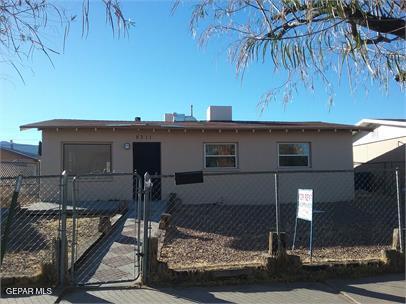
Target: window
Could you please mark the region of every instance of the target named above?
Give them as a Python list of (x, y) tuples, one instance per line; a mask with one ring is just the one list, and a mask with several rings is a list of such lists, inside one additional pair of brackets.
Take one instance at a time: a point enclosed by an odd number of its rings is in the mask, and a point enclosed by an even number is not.
[(205, 168), (237, 168), (236, 151), (236, 144), (234, 143), (228, 144), (230, 143), (225, 143), (217, 144), (212, 143), (208, 144), (205, 144)]
[(111, 172), (111, 144), (64, 144), (63, 149), (63, 164), (64, 170), (67, 170), (68, 174), (94, 174), (107, 173)]
[(310, 143), (279, 143), (278, 145), (279, 163), (279, 167), (310, 167)]

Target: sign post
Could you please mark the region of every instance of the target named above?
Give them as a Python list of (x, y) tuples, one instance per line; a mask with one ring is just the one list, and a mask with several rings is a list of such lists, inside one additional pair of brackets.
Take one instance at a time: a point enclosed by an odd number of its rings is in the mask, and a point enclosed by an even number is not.
[(298, 189), (298, 201), (296, 217), (292, 249), (294, 251), (297, 229), (297, 223), (298, 219), (309, 221), (311, 226), (310, 229), (310, 260), (312, 263), (312, 249), (313, 227), (313, 189)]

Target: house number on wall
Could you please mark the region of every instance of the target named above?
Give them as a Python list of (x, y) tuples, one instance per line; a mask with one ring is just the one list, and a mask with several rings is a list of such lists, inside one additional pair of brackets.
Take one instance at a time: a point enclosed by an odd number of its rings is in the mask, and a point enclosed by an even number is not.
[(152, 138), (152, 136), (150, 135), (136, 134), (135, 137), (136, 140), (151, 140)]

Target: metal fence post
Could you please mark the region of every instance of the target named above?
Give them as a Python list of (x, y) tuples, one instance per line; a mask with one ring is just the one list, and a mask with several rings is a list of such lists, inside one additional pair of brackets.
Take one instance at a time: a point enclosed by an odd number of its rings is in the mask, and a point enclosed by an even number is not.
[(76, 217), (77, 217), (76, 212), (76, 177), (73, 177), (72, 182), (72, 232), (71, 263), (71, 269), (70, 267), (71, 275), (71, 282), (74, 283), (75, 281), (75, 259), (77, 251), (76, 236), (76, 222), (77, 224)]
[(396, 180), (396, 184), (397, 202), (397, 211), (398, 221), (399, 239), (400, 251), (403, 252), (403, 245), (402, 234), (401, 215), (400, 196), (400, 189), (399, 174), (399, 170), (397, 167), (395, 171)]
[(150, 190), (151, 192), (152, 185), (151, 178), (147, 171), (144, 176), (144, 212), (143, 221), (144, 219), (143, 226), (143, 250), (142, 281), (144, 284), (147, 283), (148, 275), (147, 271), (148, 265), (148, 248), (149, 244), (148, 235), (149, 208)]
[(65, 266), (66, 258), (66, 243), (67, 239), (66, 234), (66, 215), (67, 195), (67, 191), (68, 175), (66, 171), (63, 171), (61, 177), (61, 223), (60, 240), (60, 244), (59, 249), (60, 247), (59, 258), (59, 283), (62, 287), (65, 283), (65, 272), (66, 264)]
[(297, 197), (296, 202), (297, 202), (296, 209), (296, 213), (295, 222), (294, 231), (293, 240), (292, 249), (291, 248), (292, 252), (295, 248), (295, 245), (297, 233), (298, 216), (299, 200), (299, 193), (297, 193)]
[(278, 173), (276, 173), (274, 174), (275, 198), (275, 205), (276, 223), (276, 229), (278, 242), (278, 247), (277, 251), (279, 255), (279, 253), (281, 248), (280, 231), (279, 223), (280, 221), (279, 205), (278, 194)]
[(140, 176), (135, 169), (134, 174), (134, 175), (136, 179), (136, 201), (137, 203), (135, 213), (136, 211), (136, 215), (137, 227), (136, 225), (137, 233), (137, 264), (138, 272), (140, 271), (141, 265), (140, 254), (141, 248), (140, 244), (141, 232), (141, 223), (142, 217), (141, 213), (142, 207), (141, 209), (142, 199), (142, 180)]
[(15, 187), (11, 201), (6, 223), (4, 229), (3, 233), (3, 237), (1, 241), (1, 257), (0, 266), (3, 262), (3, 259), (6, 251), (7, 243), (10, 232), (11, 225), (17, 208), (17, 202), (22, 183), (22, 175), (20, 175), (16, 177), (16, 182)]

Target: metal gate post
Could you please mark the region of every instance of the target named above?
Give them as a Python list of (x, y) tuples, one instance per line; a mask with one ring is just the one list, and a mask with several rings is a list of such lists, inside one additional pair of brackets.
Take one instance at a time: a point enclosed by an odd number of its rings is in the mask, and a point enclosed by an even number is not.
[(141, 213), (142, 207), (141, 209), (142, 199), (142, 180), (140, 176), (135, 169), (134, 173), (134, 177), (136, 180), (136, 210), (135, 208), (136, 216), (136, 222), (137, 238), (137, 242), (136, 246), (137, 250), (136, 254), (137, 256), (137, 264), (136, 266), (138, 270), (138, 274), (136, 275), (139, 275), (141, 268), (141, 255), (140, 257), (141, 249), (140, 243), (141, 235), (141, 223), (142, 217)]
[(60, 247), (59, 256), (59, 285), (64, 287), (65, 281), (65, 274), (66, 276), (65, 270), (67, 265), (65, 265), (67, 255), (66, 246), (67, 241), (66, 232), (66, 215), (67, 195), (67, 191), (68, 175), (66, 171), (63, 171), (61, 178), (61, 217), (60, 244), (59, 249)]
[(148, 245), (149, 247), (148, 231), (149, 211), (150, 193), (152, 188), (152, 184), (150, 175), (149, 175), (147, 171), (144, 176), (144, 212), (143, 221), (144, 219), (143, 226), (143, 249), (142, 272), (142, 283), (145, 284), (147, 283), (148, 275)]
[(400, 251), (403, 252), (403, 245), (402, 234), (401, 215), (400, 196), (400, 191), (399, 174), (399, 170), (397, 167), (395, 171), (396, 180), (396, 184), (397, 200), (397, 211), (398, 221), (399, 239)]
[(74, 269), (75, 264), (75, 260), (77, 252), (76, 233), (77, 214), (76, 213), (76, 175), (72, 180), (72, 232), (71, 263), (71, 269), (70, 267), (71, 275), (71, 282), (74, 283), (75, 281), (75, 267)]

